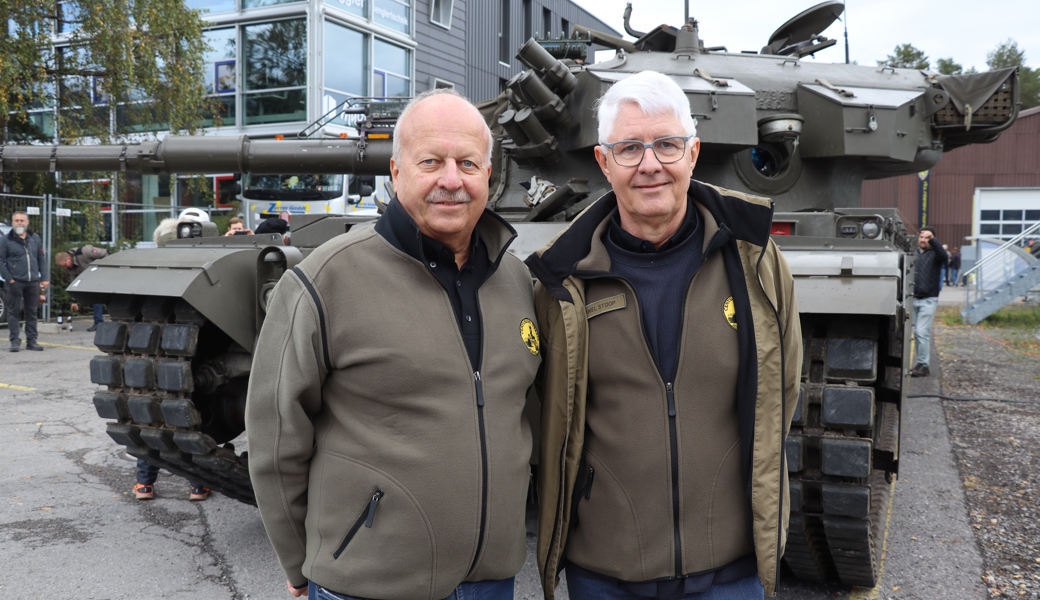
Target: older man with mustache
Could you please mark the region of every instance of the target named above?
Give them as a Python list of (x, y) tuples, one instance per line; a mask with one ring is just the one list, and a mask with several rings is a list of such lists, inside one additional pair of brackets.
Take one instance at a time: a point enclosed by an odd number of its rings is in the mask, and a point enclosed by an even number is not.
[(397, 195), (373, 227), (357, 227), (317, 249), (278, 283), (268, 314), (286, 316), (265, 321), (256, 349), (246, 410), (251, 474), (262, 518), (288, 580), (290, 594), (320, 599), (364, 598), (385, 600), (513, 599), (513, 578), (525, 561), (525, 500), (529, 482), (530, 430), (521, 413), (540, 364), (531, 281), (526, 267), (506, 250), (516, 233), (505, 221), (487, 210), (492, 135), (476, 108), (452, 90), (435, 90), (413, 100), (398, 120), (391, 169)]

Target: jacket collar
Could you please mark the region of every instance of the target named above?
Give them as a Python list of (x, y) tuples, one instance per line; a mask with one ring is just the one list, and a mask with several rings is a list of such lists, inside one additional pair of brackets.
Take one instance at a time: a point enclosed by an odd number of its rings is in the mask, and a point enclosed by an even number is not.
[[(424, 248), (432, 245), (443, 246), (422, 234), (417, 225), (395, 196), (388, 204), (386, 211), (376, 222), (375, 228), (377, 232), (394, 246), (416, 259), (422, 261)], [(499, 263), (512, 242), (517, 236), (516, 231), (501, 217), (495, 213), (485, 209), (477, 221), (472, 242), (475, 250), (480, 246), (478, 239), (486, 247), (490, 261), (495, 265)]]
[[(573, 221), (567, 230), (540, 251), (529, 256), (526, 263), (534, 275), (556, 297), (566, 301), (573, 301), (570, 294), (563, 285), (564, 280), (580, 271), (609, 269), (609, 260), (598, 241), (607, 226), (618, 201), (612, 190), (600, 198)], [(692, 180), (687, 197), (705, 218), (705, 241), (712, 247), (706, 248), (705, 257), (714, 245), (735, 239), (763, 248), (768, 242), (774, 204), (768, 199), (718, 188)]]

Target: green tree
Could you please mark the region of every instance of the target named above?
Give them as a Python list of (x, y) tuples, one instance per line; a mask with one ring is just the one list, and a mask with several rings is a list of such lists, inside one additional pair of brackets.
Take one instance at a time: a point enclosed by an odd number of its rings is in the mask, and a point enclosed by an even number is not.
[(1040, 72), (1027, 66), (1025, 52), (1020, 50), (1016, 41), (1010, 38), (1000, 44), (992, 51), (987, 54), (987, 64), (991, 70), (1013, 67), (1019, 67), (1020, 89), (1020, 99), (1023, 109), (1040, 106)]
[(963, 66), (952, 59), (954, 58), (939, 58), (936, 62), (936, 70), (943, 75), (951, 75), (960, 74), (964, 72)]
[[(204, 23), (197, 12), (187, 8), (182, 0), (0, 0), (0, 14), (7, 15), (7, 26), (0, 34), (0, 142), (56, 141), (62, 143), (111, 143), (125, 139), (127, 134), (163, 130), (192, 134), (203, 117), (213, 114), (214, 106), (203, 85), (205, 43), (202, 35)], [(54, 190), (49, 177), (27, 177), (6, 173), (0, 175), (2, 185), (32, 193)]]
[(926, 70), (930, 68), (930, 61), (923, 51), (918, 49), (911, 44), (908, 43), (895, 46), (894, 53), (887, 56), (885, 60), (881, 61), (877, 61), (879, 66), (885, 66), (899, 68), (908, 68)]

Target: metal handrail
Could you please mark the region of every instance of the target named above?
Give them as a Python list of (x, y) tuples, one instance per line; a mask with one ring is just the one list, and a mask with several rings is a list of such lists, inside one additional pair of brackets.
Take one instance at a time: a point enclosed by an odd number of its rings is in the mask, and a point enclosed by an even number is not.
[(1040, 222), (1037, 222), (981, 259), (970, 269), (964, 272), (961, 276), (965, 284), (965, 306), (971, 306), (977, 301), (988, 291), (999, 287), (1016, 275), (1014, 268), (1015, 260), (1019, 255), (1011, 251), (1011, 248), (1020, 248), (1023, 240), (1029, 237), (1034, 237), (1040, 234)]
[(1018, 246), (1020, 241), (1031, 235), (1035, 235), (1040, 233), (1040, 222), (1037, 222), (1029, 228), (1010, 240), (1006, 242), (984, 258), (976, 263), (974, 266), (962, 275), (966, 277), (990, 262), (994, 261), (1004, 252), (1012, 246)]

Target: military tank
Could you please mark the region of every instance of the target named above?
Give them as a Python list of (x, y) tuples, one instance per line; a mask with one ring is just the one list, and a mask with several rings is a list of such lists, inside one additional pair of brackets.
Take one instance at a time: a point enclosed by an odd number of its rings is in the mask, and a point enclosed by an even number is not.
[[(948, 151), (967, 144), (992, 142), (1018, 118), (1018, 82), (1016, 69), (950, 77), (917, 70), (827, 63), (805, 59), (836, 43), (819, 35), (843, 12), (840, 0), (813, 6), (781, 26), (758, 53), (733, 53), (701, 41), (697, 20), (638, 33), (624, 20), (632, 41), (577, 27), (571, 39), (526, 42), (517, 55), (525, 67), (497, 98), (478, 105), (496, 136), (489, 207), (513, 222), (521, 234), (512, 251), (523, 256), (539, 247), (609, 188), (592, 155), (597, 140), (594, 103), (611, 84), (644, 69), (669, 74), (686, 91), (701, 143), (696, 179), (774, 199), (773, 234), (793, 270), (801, 315), (805, 358), (796, 416), (785, 446), (790, 479), (791, 526), (783, 561), (799, 577), (868, 587), (877, 584), (886, 515), (899, 465), (899, 431), (909, 369), (913, 242), (897, 210), (859, 208), (862, 181), (928, 170)], [(253, 345), (267, 314), (267, 298), (280, 276), (321, 243), (352, 228), (359, 218), (311, 214), (294, 218), (291, 246), (275, 235), (218, 237), (212, 224), (180, 223), (177, 239), (158, 249), (123, 251), (95, 264), (68, 287), (80, 303), (104, 302), (113, 320), (99, 326), (94, 342), (104, 354), (90, 360), (91, 381), (106, 388), (92, 399), (112, 438), (133, 454), (244, 502), (254, 502), (245, 453), (237, 453), (231, 442), (244, 431), (243, 413)], [(111, 146), (6, 146), (0, 155), (0, 170), (92, 171), (388, 174), (393, 120), (383, 119), (355, 139), (251, 140), (245, 137), (167, 137), (161, 141)], [(590, 43), (615, 50), (614, 58), (594, 64), (587, 59)]]

